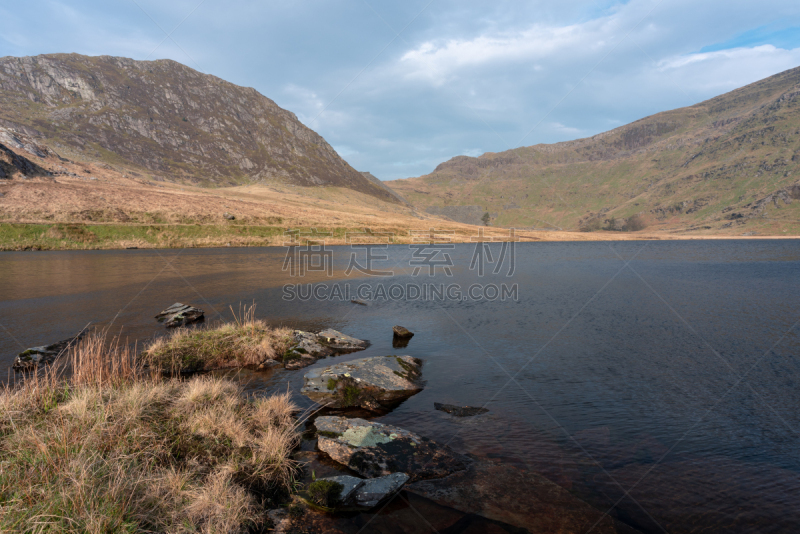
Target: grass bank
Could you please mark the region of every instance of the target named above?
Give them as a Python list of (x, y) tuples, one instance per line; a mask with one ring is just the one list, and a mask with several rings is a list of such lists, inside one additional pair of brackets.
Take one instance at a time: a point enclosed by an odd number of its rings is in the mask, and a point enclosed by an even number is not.
[(124, 347), (107, 345), (102, 337), (90, 336), (70, 353), (65, 365), (72, 370), (66, 379), (62, 369), (53, 369), (0, 392), (0, 532), (249, 532), (267, 527), (266, 509), (289, 494), (296, 468), (289, 456), (299, 437), (292, 414), (296, 409), (286, 394), (267, 398), (248, 398), (234, 382), (206, 376), (185, 381), (160, 379), (136, 364), (135, 353)]
[(40, 223), (0, 223), (0, 250), (8, 251), (31, 250), (82, 250), (144, 248), (182, 248), (236, 246), (265, 246), (282, 244), (284, 228), (275, 226), (154, 224), (155, 225), (125, 224)]

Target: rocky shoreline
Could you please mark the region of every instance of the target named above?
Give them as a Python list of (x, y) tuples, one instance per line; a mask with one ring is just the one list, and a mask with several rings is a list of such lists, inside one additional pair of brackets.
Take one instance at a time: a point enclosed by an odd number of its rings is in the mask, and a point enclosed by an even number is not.
[[(458, 453), (446, 445), (400, 427), (366, 419), (385, 415), (405, 400), (425, 389), (424, 361), (407, 355), (384, 355), (356, 359), (310, 369), (305, 373), (301, 392), (323, 410), (306, 422), (306, 446), (292, 454), (301, 470), (304, 483), (287, 506), (268, 512), (276, 532), (306, 531), (337, 532), (358, 513), (382, 509), (396, 500), (423, 499), (427, 506), (445, 507), (467, 524), (499, 532), (577, 532), (593, 526), (596, 533), (636, 532), (632, 529), (603, 514), (540, 475), (494, 461)], [(231, 365), (259, 370), (282, 364), (287, 371), (300, 370), (325, 358), (365, 350), (370, 343), (328, 328), (316, 333), (299, 330), (285, 330), (264, 338), (250, 309), (250, 317), (239, 325), (255, 337), (247, 342), (272, 343), (281, 349), (259, 353), (247, 364), (235, 359)], [(222, 332), (229, 341), (237, 331), (235, 327), (186, 327), (203, 321), (202, 309), (177, 302), (155, 317), (168, 328), (179, 327), (170, 335), (179, 341)], [(80, 335), (55, 344), (29, 349), (18, 356), (14, 369), (24, 373), (53, 363), (80, 340)], [(435, 403), (431, 408), (456, 417), (480, 417), (488, 412), (486, 408)], [(406, 346), (414, 334), (402, 326), (392, 328), (393, 344)], [(227, 367), (224, 360), (213, 360), (219, 365), (182, 366), (179, 371), (193, 373)], [(241, 342), (230, 350), (249, 347)], [(180, 342), (171, 349), (180, 349)]]

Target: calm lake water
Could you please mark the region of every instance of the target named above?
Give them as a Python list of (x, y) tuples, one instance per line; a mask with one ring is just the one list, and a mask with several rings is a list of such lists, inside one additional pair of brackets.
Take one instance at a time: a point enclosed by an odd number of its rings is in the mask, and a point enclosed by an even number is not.
[[(540, 473), (600, 509), (645, 532), (797, 532), (800, 521), (800, 325), (800, 241), (727, 241), (516, 244), (515, 273), (508, 277), (509, 256), (500, 273), (481, 276), (469, 268), (476, 246), (467, 244), (451, 248), (452, 278), (440, 270), (431, 278), (424, 267), (415, 277), (408, 245), (389, 247), (387, 260), (372, 265), (396, 273), (390, 278), (344, 276), (351, 249), (333, 246), (333, 278), (321, 273), (300, 280), (281, 270), (287, 249), (277, 248), (0, 253), (0, 374), (7, 377), (13, 357), (23, 348), (63, 340), (92, 322), (141, 343), (165, 331), (152, 317), (175, 301), (204, 307), (209, 320), (232, 318), (229, 307), (256, 302), (258, 317), (305, 330), (331, 327), (373, 343), (367, 351), (336, 358), (340, 361), (382, 354), (409, 354), (424, 360), (425, 389), (379, 420), (420, 433), (463, 452), (508, 462)], [(457, 284), (463, 293), (473, 284), (517, 284), (518, 300), (463, 299), (459, 297), (409, 300), (373, 299), (366, 308), (343, 300), (282, 300), (284, 283), (325, 283), (328, 296), (334, 286), (369, 284), (373, 292), (397, 284)], [(251, 390), (285, 391), (288, 384), (303, 408), (311, 405), (299, 392), (304, 371), (244, 373)], [(434, 402), (488, 407), (489, 414), (460, 420), (433, 409)], [(406, 349), (392, 348), (391, 326), (401, 324), (417, 333)], [(500, 245), (493, 245), (493, 259), (498, 260)]]

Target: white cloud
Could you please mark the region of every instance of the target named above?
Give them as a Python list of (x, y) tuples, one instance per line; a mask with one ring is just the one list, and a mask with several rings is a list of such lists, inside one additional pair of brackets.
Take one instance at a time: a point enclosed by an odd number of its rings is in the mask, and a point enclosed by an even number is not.
[[(526, 30), (510, 34), (482, 35), (472, 39), (451, 39), (439, 44), (428, 41), (405, 53), (399, 60), (408, 78), (427, 80), (438, 86), (443, 84), (457, 71), (468, 68), (501, 62), (535, 61), (550, 58), (562, 51), (569, 49), (598, 50), (606, 47), (607, 43), (601, 36), (604, 27), (617, 25), (613, 19), (603, 19), (580, 25), (556, 26), (534, 25)], [(530, 68), (535, 71), (543, 70), (542, 65), (535, 64)]]
[(776, 73), (796, 67), (800, 64), (800, 48), (788, 50), (769, 45), (762, 45), (749, 48), (745, 47), (704, 53), (699, 53), (668, 57), (659, 62), (654, 76), (660, 75), (673, 84), (679, 83), (696, 91), (709, 91), (723, 92), (731, 90), (764, 78)]
[(585, 133), (585, 130), (579, 128), (571, 127), (562, 124), (557, 122), (554, 122), (549, 124), (552, 128), (560, 133), (565, 134), (577, 136)]

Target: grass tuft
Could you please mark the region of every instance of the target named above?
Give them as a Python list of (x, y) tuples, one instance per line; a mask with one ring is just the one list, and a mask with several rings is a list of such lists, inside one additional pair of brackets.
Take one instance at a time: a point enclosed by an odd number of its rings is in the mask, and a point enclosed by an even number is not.
[(272, 328), (265, 321), (254, 318), (254, 306), (247, 309), (231, 323), (203, 328), (180, 328), (172, 331), (170, 335), (153, 341), (143, 353), (149, 364), (173, 374), (239, 367), (256, 368), (269, 360), (286, 360), (286, 354), (295, 342), (291, 329), (283, 327)]

